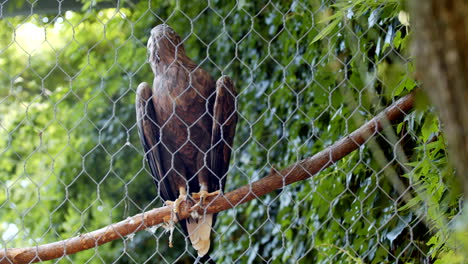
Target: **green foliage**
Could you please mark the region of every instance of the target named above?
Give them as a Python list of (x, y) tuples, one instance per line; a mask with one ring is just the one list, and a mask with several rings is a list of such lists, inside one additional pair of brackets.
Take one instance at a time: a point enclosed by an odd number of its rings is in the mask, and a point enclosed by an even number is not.
[[(39, 15), (0, 20), (0, 85), (6, 89), (0, 90), (0, 185), (0, 247), (21, 247), (50, 242), (87, 232), (161, 204), (144, 162), (135, 124), (134, 100), (136, 87), (141, 81), (151, 82), (152, 74), (146, 63), (146, 44), (150, 28), (165, 21), (185, 39), (185, 47), (190, 56), (217, 77), (223, 74), (230, 75), (238, 86), (240, 115), (227, 191), (263, 177), (272, 167), (281, 168), (314, 154), (352, 131), (396, 99), (418, 87), (413, 77), (414, 66), (409, 54), (410, 29), (397, 20), (402, 7), (398, 1), (335, 1), (334, 5), (320, 1), (214, 1), (209, 2), (146, 1), (124, 5), (119, 9), (92, 10), (93, 1), (83, 1), (83, 11), (78, 13), (66, 12), (62, 23), (53, 15), (46, 24)], [(436, 115), (421, 101), (422, 108), (406, 117), (403, 122), (385, 131), (377, 138), (312, 179), (292, 185), (219, 215), (213, 242), (213, 256), (221, 263), (239, 262), (244, 263), (418, 263), (464, 259), (450, 239), (456, 239), (447, 223), (459, 213), (457, 184), (453, 182), (453, 169), (448, 166), (444, 140)], [(59, 262), (92, 263), (135, 263), (173, 261), (190, 262), (195, 253), (177, 231), (174, 248), (168, 248), (164, 229), (153, 232), (142, 232), (95, 249), (64, 258)], [(21, 35), (45, 30), (48, 35), (34, 35), (36, 42), (25, 41)]]

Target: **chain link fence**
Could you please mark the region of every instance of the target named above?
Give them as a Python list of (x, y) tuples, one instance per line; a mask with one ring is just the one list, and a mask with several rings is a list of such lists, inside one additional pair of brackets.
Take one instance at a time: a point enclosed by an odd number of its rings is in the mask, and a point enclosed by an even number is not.
[[(230, 76), (237, 90), (237, 126), (224, 194), (264, 177), (274, 169), (284, 168), (316, 153), (347, 135), (399, 98), (417, 88), (413, 61), (409, 54), (410, 18), (400, 1), (325, 1), (143, 1), (4, 1), (0, 6), (0, 250), (16, 247), (32, 247), (80, 235), (162, 205), (164, 201), (152, 180), (152, 171), (144, 158), (153, 150), (144, 149), (139, 139), (135, 105), (137, 86), (142, 82), (153, 83), (154, 75), (147, 61), (147, 43), (154, 25), (166, 24), (179, 34), (188, 56), (216, 79), (224, 75)], [(219, 214), (211, 232), (211, 257), (219, 263), (433, 263), (448, 237), (447, 229), (461, 210), (452, 168), (447, 164), (444, 141), (436, 116), (427, 105), (409, 113), (401, 123), (387, 126), (365, 145), (308, 180), (296, 183)], [(175, 225), (172, 249), (168, 244), (167, 227), (158, 226), (92, 249), (54, 260), (49, 263), (193, 263), (197, 254), (180, 225)], [(205, 114), (186, 126), (192, 135), (173, 139), (184, 142), (169, 146), (172, 168), (194, 160), (196, 155), (184, 160), (175, 154), (189, 147), (196, 153), (210, 153), (196, 143), (211, 136), (212, 131), (191, 130), (199, 120), (211, 123), (214, 96), (210, 95)], [(203, 166), (210, 167), (206, 160), (201, 163), (192, 162), (189, 177), (198, 176)], [(188, 122), (169, 106), (172, 118)], [(181, 94), (194, 92), (191, 82)]]

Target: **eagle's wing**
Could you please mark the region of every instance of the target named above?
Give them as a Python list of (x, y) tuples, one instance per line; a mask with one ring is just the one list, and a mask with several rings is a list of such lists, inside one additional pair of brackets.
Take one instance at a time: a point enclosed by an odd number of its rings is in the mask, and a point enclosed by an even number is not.
[(138, 86), (137, 90), (136, 105), (137, 123), (139, 135), (145, 152), (145, 157), (147, 160), (154, 180), (158, 188), (160, 194), (163, 200), (175, 200), (175, 195), (170, 192), (169, 186), (166, 186), (167, 182), (162, 179), (165, 175), (165, 171), (161, 162), (159, 146), (160, 138), (160, 128), (157, 123), (157, 118), (152, 98), (154, 96), (151, 88), (145, 81)]
[(226, 173), (228, 170), (230, 158), (233, 147), (233, 143), (237, 121), (236, 93), (234, 84), (228, 76), (223, 76), (216, 82), (216, 94), (213, 112), (213, 123), (211, 145), (211, 169), (216, 177), (209, 182), (214, 187), (212, 190), (224, 189), (226, 178)]

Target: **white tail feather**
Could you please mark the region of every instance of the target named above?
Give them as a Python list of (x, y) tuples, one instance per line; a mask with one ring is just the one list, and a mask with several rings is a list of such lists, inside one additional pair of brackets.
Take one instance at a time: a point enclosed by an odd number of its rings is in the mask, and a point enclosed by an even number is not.
[(197, 223), (194, 219), (188, 219), (187, 224), (187, 228), (192, 245), (197, 251), (199, 256), (205, 256), (209, 250), (210, 246), (210, 236), (213, 218), (213, 214), (206, 214), (200, 218)]

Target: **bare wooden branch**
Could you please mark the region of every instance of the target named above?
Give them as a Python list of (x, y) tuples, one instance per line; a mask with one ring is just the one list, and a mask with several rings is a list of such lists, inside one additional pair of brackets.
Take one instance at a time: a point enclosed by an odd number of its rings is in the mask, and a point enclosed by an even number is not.
[[(393, 123), (401, 119), (414, 107), (414, 92), (397, 101), (371, 120), (349, 135), (315, 155), (290, 166), (280, 171), (273, 169), (270, 175), (252, 183), (220, 196), (207, 198), (209, 205), (205, 211), (209, 213), (215, 213), (226, 210), (247, 202), (288, 185), (311, 177), (322, 170), (334, 164), (339, 160), (366, 143), (366, 141), (382, 130), (385, 119)], [(92, 232), (68, 239), (48, 244), (40, 245), (35, 247), (3, 249), (0, 253), (0, 264), (17, 264), (39, 262), (58, 258), (96, 247), (114, 240), (121, 239), (128, 235), (165, 222), (169, 221), (171, 214), (171, 209), (166, 206), (148, 211)], [(186, 219), (190, 214), (190, 206), (189, 202), (182, 202), (180, 210), (179, 219)], [(203, 213), (204, 209), (199, 209), (199, 213)]]

